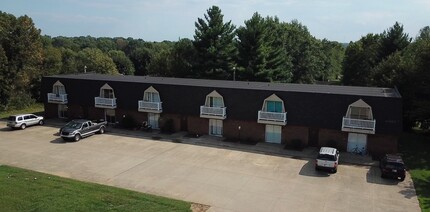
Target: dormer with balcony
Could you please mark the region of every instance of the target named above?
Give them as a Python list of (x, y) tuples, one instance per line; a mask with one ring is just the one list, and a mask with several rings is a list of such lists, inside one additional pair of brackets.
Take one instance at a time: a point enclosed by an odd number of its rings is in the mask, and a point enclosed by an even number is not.
[(100, 89), (100, 95), (97, 97), (95, 97), (95, 107), (97, 108), (101, 108), (114, 109), (117, 107), (116, 102), (116, 100), (113, 88), (111, 87), (107, 84), (104, 84)]
[(287, 114), (285, 111), (284, 103), (282, 99), (280, 99), (277, 95), (273, 94), (264, 100), (262, 110), (258, 111), (258, 118), (257, 122), (263, 124), (276, 125), (280, 125), (285, 126), (287, 123)]
[(48, 99), (48, 103), (63, 104), (67, 104), (68, 102), (67, 96), (64, 85), (59, 81), (58, 80), (55, 84), (54, 82), (52, 93), (48, 93), (47, 95)]
[(342, 131), (351, 132), (370, 134), (375, 134), (376, 122), (373, 118), (372, 109), (368, 104), (361, 99), (349, 105), (347, 112), (342, 121)]
[(149, 88), (144, 91), (144, 93), (143, 100), (139, 100), (138, 103), (138, 110), (139, 112), (158, 113), (162, 113), (162, 103), (160, 97), (159, 92), (151, 86)]
[(200, 117), (203, 118), (216, 119), (220, 119), (222, 120), (226, 118), (226, 108), (224, 104), (224, 100), (222, 96), (216, 91), (214, 89), (214, 91), (207, 95), (205, 100), (205, 104), (201, 106), (200, 107)]

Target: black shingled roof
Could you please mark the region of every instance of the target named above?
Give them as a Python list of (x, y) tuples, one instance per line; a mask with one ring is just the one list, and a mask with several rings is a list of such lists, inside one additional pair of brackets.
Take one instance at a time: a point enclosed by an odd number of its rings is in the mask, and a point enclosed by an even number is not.
[(149, 83), (155, 84), (176, 85), (221, 88), (246, 89), (260, 90), (283, 91), (330, 94), (352, 95), (369, 96), (382, 97), (401, 98), (400, 93), (394, 88), (365, 87), (351, 86), (322, 85), (314, 84), (303, 84), (281, 83), (254, 82), (240, 81), (213, 80), (182, 78), (153, 77), (147, 76), (119, 75), (107, 75), (91, 73), (87, 73), (85, 74), (73, 74), (49, 76), (50, 77), (56, 78), (88, 80), (100, 80), (124, 82)]

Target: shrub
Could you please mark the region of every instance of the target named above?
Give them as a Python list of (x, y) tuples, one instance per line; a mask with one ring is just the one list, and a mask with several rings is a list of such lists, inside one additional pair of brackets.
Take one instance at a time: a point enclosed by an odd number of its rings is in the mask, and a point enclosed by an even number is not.
[(121, 121), (121, 126), (124, 128), (129, 129), (133, 129), (137, 127), (137, 123), (135, 119), (131, 116), (124, 116), (122, 120)]
[(160, 118), (160, 129), (162, 133), (173, 133), (174, 131), (174, 124), (173, 119), (169, 118)]
[(12, 95), (9, 102), (9, 103), (5, 108), (10, 109), (8, 110), (14, 109), (18, 110), (23, 109), (28, 107), (36, 102), (34, 99), (32, 99), (30, 94), (26, 93), (19, 93), (15, 95)]
[(328, 142), (327, 140), (327, 145), (328, 147), (337, 148), (337, 141), (333, 140), (329, 140)]
[(292, 148), (296, 150), (302, 150), (303, 148), (303, 144), (301, 140), (302, 139), (293, 139), (291, 145), (292, 143)]

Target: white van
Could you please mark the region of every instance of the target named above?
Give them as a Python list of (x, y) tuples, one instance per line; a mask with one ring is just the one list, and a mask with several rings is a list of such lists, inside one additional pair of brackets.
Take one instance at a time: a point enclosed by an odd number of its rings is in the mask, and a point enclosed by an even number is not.
[(24, 129), (28, 126), (37, 125), (43, 125), (44, 123), (44, 117), (35, 115), (33, 114), (18, 114), (20, 115), (15, 115), (9, 116), (7, 124), (8, 127), (13, 128), (17, 128)]

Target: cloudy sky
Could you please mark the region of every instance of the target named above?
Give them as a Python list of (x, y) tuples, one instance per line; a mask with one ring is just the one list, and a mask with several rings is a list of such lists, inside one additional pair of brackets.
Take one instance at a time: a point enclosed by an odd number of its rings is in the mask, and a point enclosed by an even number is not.
[(17, 16), (26, 15), (30, 16), (43, 34), (54, 36), (84, 36), (88, 35), (98, 37), (126, 37), (141, 38), (147, 41), (177, 40), (181, 38), (192, 38), (195, 30), (194, 22), (205, 14), (207, 9), (213, 5), (219, 6), (224, 14), (224, 20), (230, 20), (237, 26), (243, 25), (244, 20), (249, 19), (255, 11), (264, 16), (277, 16), (281, 21), (288, 22), (295, 19), (307, 26), (312, 35), (320, 39), (326, 38), (330, 40), (342, 42), (356, 41), (362, 36), (368, 33), (380, 33), (391, 26), (397, 21), (404, 25), (404, 29), (410, 36), (415, 37), (421, 28), (430, 24), (430, 0), (290, 0), (39, 0), (35, 1), (27, 0), (0, 0), (0, 10)]

